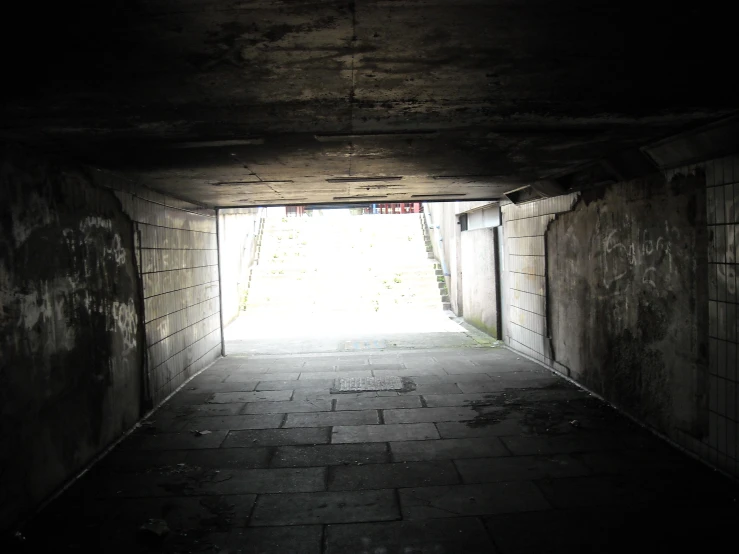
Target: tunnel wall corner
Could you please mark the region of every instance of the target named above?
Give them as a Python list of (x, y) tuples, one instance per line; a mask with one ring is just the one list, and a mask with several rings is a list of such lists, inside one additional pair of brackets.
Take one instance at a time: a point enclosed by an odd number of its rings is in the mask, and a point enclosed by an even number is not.
[(221, 332), (219, 298), (220, 291), (215, 210), (170, 197), (144, 187), (128, 187), (120, 181), (108, 185), (113, 187), (124, 211), (133, 221), (137, 238), (137, 251), (142, 288), (146, 351), (146, 372), (150, 403), (156, 406), (189, 379), (207, 366), (221, 355)]
[(739, 301), (735, 284), (739, 222), (739, 183), (739, 157), (733, 156), (656, 173), (646, 178), (606, 186), (583, 193), (582, 199), (572, 210), (558, 215), (546, 228), (546, 308), (551, 350), (551, 365), (715, 467), (735, 476), (739, 475), (738, 377)]

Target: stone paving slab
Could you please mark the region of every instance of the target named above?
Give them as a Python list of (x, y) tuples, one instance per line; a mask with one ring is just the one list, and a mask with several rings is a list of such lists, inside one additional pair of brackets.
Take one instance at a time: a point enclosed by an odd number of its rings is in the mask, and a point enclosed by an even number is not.
[(384, 359), (380, 357), (373, 357), (369, 359), (369, 363), (370, 369), (375, 370), (387, 371), (400, 370), (406, 369), (403, 363), (397, 360), (399, 358), (390, 358)]
[(104, 458), (89, 471), (104, 474), (109, 472), (120, 473), (142, 473), (160, 467), (166, 467), (186, 462), (187, 456), (202, 452), (212, 452), (212, 449), (196, 450), (138, 450), (127, 444), (120, 444), (112, 450), (110, 455)]
[(306, 389), (295, 389), (292, 401), (304, 400), (313, 401), (332, 402), (340, 398), (345, 400), (371, 398), (388, 397), (386, 396), (396, 397), (400, 395), (397, 391), (382, 391), (350, 392), (342, 393), (339, 395), (331, 393), (327, 388), (318, 389), (308, 388)]
[(162, 467), (154, 471), (136, 474), (108, 475), (97, 483), (92, 483), (87, 494), (100, 498), (110, 497), (117, 498), (214, 495), (309, 492), (326, 490), (326, 468), (238, 469), (205, 469), (185, 463), (181, 466)]
[[(228, 532), (235, 525), (244, 525), (255, 501), (255, 495), (231, 495), (227, 497), (209, 496), (205, 497), (128, 499), (104, 503), (97, 506), (97, 514), (104, 514), (105, 518), (96, 529), (90, 526), (91, 517), (86, 517), (86, 533), (80, 533), (79, 528), (70, 527), (54, 534), (53, 541), (55, 546), (46, 552), (101, 552), (113, 554), (126, 554), (134, 552), (150, 552), (156, 550), (162, 552), (184, 552), (191, 548), (195, 537), (200, 549), (210, 548), (225, 544)], [(139, 529), (143, 521), (166, 518), (170, 533), (157, 545), (147, 545), (142, 543)]]
[(347, 379), (354, 378), (368, 378), (372, 377), (372, 372), (368, 369), (361, 371), (345, 371), (341, 370), (334, 372), (321, 372), (303, 373), (300, 377), (301, 380), (312, 380), (323, 379), (321, 380), (343, 378)]
[(224, 392), (249, 392), (255, 390), (258, 384), (258, 381), (240, 381), (238, 382), (221, 382), (215, 383), (195, 384), (187, 387), (186, 391), (190, 391), (194, 393), (206, 393), (210, 394)]
[(455, 553), (474, 554), (495, 554), (496, 550), (491, 541), (482, 523), (477, 518), (454, 518), (452, 519), (425, 521), (405, 521), (374, 523), (365, 523), (345, 525), (337, 524), (328, 525), (326, 529), (326, 554), (353, 554), (368, 553), (399, 554), (451, 554)]
[(375, 377), (406, 377), (412, 379), (415, 377), (432, 376), (449, 376), (442, 368), (431, 368), (415, 367), (417, 368), (405, 369), (395, 369), (389, 370), (375, 369), (373, 368), (372, 372)]
[(422, 404), (418, 396), (398, 396), (378, 397), (356, 398), (349, 398), (344, 395), (334, 395), (336, 402), (336, 411), (347, 410), (387, 409), (400, 408), (420, 408)]
[(455, 463), (464, 483), (476, 483), (510, 481), (526, 481), (542, 479), (585, 476), (591, 474), (591, 470), (581, 462), (568, 455), (556, 455), (552, 456), (524, 456), (470, 459), (455, 459)]
[(283, 381), (288, 380), (298, 380), (301, 374), (300, 372), (282, 372), (278, 374), (272, 373), (233, 373), (223, 382), (227, 383), (231, 382), (235, 383), (239, 382), (256, 383), (263, 381), (274, 380), (279, 374), (279, 380)]
[(590, 507), (620, 505), (625, 506), (638, 503), (651, 503), (659, 497), (659, 492), (644, 486), (643, 484), (612, 475), (594, 476), (576, 477), (564, 479), (543, 479), (536, 484), (553, 507), (560, 508)]
[(433, 462), (411, 462), (359, 465), (342, 465), (329, 468), (328, 490), (337, 491), (342, 490), (383, 489), (407, 487), (458, 484), (460, 481), (456, 470), (451, 461), (437, 461)]
[(325, 523), (346, 523), (376, 521), (390, 521), (400, 519), (400, 513), (396, 500), (395, 490), (367, 490), (365, 491), (330, 492), (305, 494), (273, 495), (263, 495), (258, 498), (250, 523), (251, 526), (295, 525)]
[(212, 393), (208, 392), (202, 392), (184, 389), (169, 399), (166, 405), (168, 410), (176, 410), (185, 406), (196, 404), (202, 404), (207, 402), (212, 397)]
[(615, 436), (595, 435), (591, 433), (584, 432), (574, 436), (511, 436), (503, 437), (502, 440), (506, 446), (513, 454), (518, 456), (583, 452), (601, 450), (615, 450), (623, 447)]
[[(734, 522), (739, 520), (735, 489), (724, 479), (681, 455), (597, 400), (515, 353), (498, 348), (439, 349), (432, 350), (305, 355), (231, 357), (221, 360), (182, 389), (37, 518), (26, 531), (30, 552), (253, 552), (264, 554), (357, 554), (385, 548), (385, 554), (478, 552), (527, 553), (590, 551), (601, 528), (614, 537), (654, 538), (652, 552), (663, 551), (665, 533), (655, 518), (669, 513), (670, 537), (684, 528), (702, 541), (695, 551), (703, 551), (723, 534), (733, 541)], [(335, 378), (345, 372), (414, 372), (415, 391), (400, 394), (394, 391), (329, 394)], [(154, 549), (139, 542), (140, 517), (156, 517), (167, 520), (172, 533)], [(598, 552), (629, 552), (635, 541), (610, 541)], [(190, 431), (194, 429), (213, 431), (200, 437)]]
[(389, 462), (389, 453), (385, 443), (368, 443), (366, 444), (338, 444), (307, 446), (286, 446), (277, 448), (271, 460), (270, 467), (314, 467), (338, 465), (375, 464)]
[(453, 421), (472, 421), (488, 417), (492, 417), (503, 412), (503, 408), (488, 406), (472, 407), (462, 406), (457, 407), (447, 407), (410, 409), (384, 410), (384, 420), (386, 424), (403, 423), (440, 422)]
[(328, 426), (323, 428), (310, 428), (276, 429), (231, 431), (223, 442), (223, 448), (274, 446), (309, 444), (328, 444), (331, 430)]
[(208, 417), (196, 417), (188, 419), (182, 424), (182, 429), (190, 431), (215, 430), (267, 429), (280, 427), (285, 417), (281, 414), (261, 414), (259, 415), (214, 416)]
[(461, 380), (456, 381), (460, 389), (465, 393), (499, 392), (511, 388), (533, 388), (544, 387), (562, 384), (561, 379), (554, 377), (543, 377), (535, 379), (533, 378), (524, 380), (502, 379), (494, 379), (490, 376), (488, 381), (481, 381), (477, 380), (473, 381)]
[(458, 395), (462, 393), (461, 389), (458, 388), (455, 383), (436, 383), (418, 384), (416, 380), (416, 385), (415, 390), (402, 392), (399, 394), (406, 395), (449, 395), (453, 394)]
[(194, 386), (198, 386), (208, 384), (218, 383), (222, 383), (224, 380), (230, 373), (218, 372), (203, 372), (192, 379), (187, 385)]
[(229, 534), (225, 543), (225, 551), (219, 551), (225, 554), (237, 553), (250, 554), (321, 554), (322, 550), (323, 530), (323, 525), (295, 526), (267, 527), (256, 527), (244, 529), (238, 529)]
[(520, 512), (550, 509), (550, 505), (536, 486), (530, 482), (504, 482), (467, 485), (408, 488), (399, 490), (403, 519), (426, 519)]
[(246, 361), (243, 367), (246, 369), (257, 367), (262, 367), (266, 371), (272, 372), (284, 368), (292, 368), (301, 369), (306, 366), (306, 363), (309, 357), (296, 355), (282, 355), (278, 356), (262, 355), (257, 353), (242, 356)]
[(515, 418), (510, 418), (499, 421), (486, 421), (480, 424), (474, 424), (458, 422), (440, 422), (436, 424), (438, 430), (441, 437), (446, 439), (461, 438), (492, 437), (499, 437), (515, 435), (528, 432), (528, 428), (519, 420)]
[(374, 425), (380, 423), (377, 410), (368, 410), (366, 411), (352, 411), (330, 412), (302, 413), (288, 414), (283, 428), (297, 427), (316, 427), (342, 425)]
[(276, 391), (235, 392), (216, 393), (207, 401), (210, 403), (237, 403), (241, 402), (245, 403), (267, 401), (275, 402), (276, 401), (289, 401), (292, 396), (292, 390), (280, 390)]
[(227, 436), (228, 430), (217, 430), (208, 434), (202, 435), (196, 435), (190, 432), (182, 432), (164, 433), (134, 436), (124, 447), (135, 448), (141, 450), (176, 450), (187, 449), (218, 448)]
[[(491, 375), (484, 373), (469, 373), (471, 374), (444, 375), (440, 374), (430, 375), (424, 375), (413, 377), (412, 380), (418, 384), (451, 383), (467, 383), (471, 386), (478, 384), (489, 383), (491, 380)], [(471, 391), (474, 392), (487, 392), (485, 391)]]
[[(291, 377), (284, 377), (285, 374), (324, 372), (331, 372), (335, 371), (335, 366), (321, 366), (321, 367), (305, 365), (300, 362), (283, 366), (272, 367), (263, 365), (242, 367), (232, 373), (237, 373), (245, 375), (251, 374), (258, 375), (269, 375), (275, 380), (280, 380), (291, 379)], [(244, 380), (254, 380), (254, 378), (244, 377)]]
[(347, 426), (334, 426), (330, 440), (334, 444), (349, 443), (360, 443), (383, 442), (407, 440), (421, 440), (438, 439), (439, 435), (434, 425), (430, 423), (421, 423), (417, 424), (377, 425)]
[(421, 354), (419, 355), (403, 356), (402, 361), (403, 365), (407, 368), (420, 367), (426, 367), (433, 366), (438, 363), (433, 357), (425, 354)]
[(328, 388), (333, 384), (333, 380), (327, 379), (316, 379), (314, 380), (286, 380), (270, 381), (266, 380), (260, 382), (255, 386), (255, 390), (259, 391), (280, 390), (310, 389), (321, 390)]
[(497, 395), (503, 399), (505, 404), (511, 404), (515, 403), (522, 404), (553, 404), (564, 402), (586, 400), (593, 397), (590, 394), (567, 383), (559, 383), (558, 388), (514, 390), (508, 389), (504, 392)]
[(182, 461), (192, 466), (208, 469), (251, 469), (264, 468), (268, 467), (272, 454), (271, 448), (262, 447), (253, 447), (251, 448), (226, 448), (184, 451), (186, 455)]
[(242, 410), (243, 414), (278, 413), (298, 413), (331, 411), (331, 401), (327, 399), (318, 399), (316, 400), (300, 400), (273, 402), (256, 402), (246, 404)]
[(340, 363), (336, 366), (337, 370), (342, 372), (367, 371), (371, 371), (372, 368), (369, 363), (362, 361), (354, 361), (352, 362), (348, 362)]
[(156, 412), (148, 420), (157, 421), (164, 414), (171, 412), (181, 416), (219, 416), (238, 415), (244, 408), (246, 404), (242, 402), (235, 403), (213, 404), (196, 404), (184, 406), (179, 406), (173, 409), (166, 405)]
[(212, 480), (199, 482), (194, 485), (195, 493), (213, 494), (278, 493), (300, 493), (326, 490), (326, 468), (271, 468), (269, 469), (232, 469), (222, 470)]
[[(685, 456), (677, 450), (665, 448), (653, 448), (630, 450), (604, 450), (584, 452), (571, 455), (597, 474), (616, 474), (629, 475), (635, 473), (642, 473), (646, 471), (665, 472), (688, 472), (696, 469), (698, 462)], [(664, 467), (669, 462), (669, 468)]]
[(501, 394), (486, 393), (470, 394), (460, 394), (456, 393), (450, 394), (436, 394), (427, 393), (423, 394), (425, 405), (431, 408), (439, 407), (460, 406), (495, 404), (501, 404), (497, 400), (502, 399)]
[(449, 460), (462, 460), (466, 458), (487, 458), (501, 456), (509, 456), (510, 453), (496, 436), (490, 438), (442, 439), (438, 440), (391, 442), (389, 444), (393, 461), (397, 462), (404, 461)]

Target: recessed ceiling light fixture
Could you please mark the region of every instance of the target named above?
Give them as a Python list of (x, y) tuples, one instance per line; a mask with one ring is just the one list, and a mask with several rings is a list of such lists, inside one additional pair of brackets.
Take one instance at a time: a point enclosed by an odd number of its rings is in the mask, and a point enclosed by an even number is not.
[(431, 179), (438, 180), (450, 180), (471, 179), (485, 179), (496, 178), (499, 176), (489, 175), (456, 175), (452, 176), (431, 176)]
[(428, 198), (449, 197), (456, 197), (465, 196), (467, 193), (437, 193), (435, 194), (419, 194), (411, 195), (411, 198)]
[(320, 142), (336, 142), (349, 141), (359, 139), (431, 139), (439, 136), (439, 132), (435, 130), (427, 130), (411, 131), (405, 130), (394, 132), (360, 132), (328, 134), (315, 134), (314, 138)]
[(388, 197), (388, 195), (378, 195), (374, 196), (366, 195), (365, 196), (359, 195), (354, 196), (337, 196), (333, 197), (333, 200), (366, 200), (379, 199), (383, 199)]
[(351, 177), (329, 178), (326, 179), (327, 182), (336, 183), (354, 183), (373, 182), (396, 181), (404, 179), (402, 176), (378, 176), (376, 177)]
[(211, 148), (214, 147), (239, 146), (254, 145), (260, 145), (264, 144), (264, 138), (248, 138), (246, 139), (232, 139), (224, 140), (202, 141), (198, 141), (175, 143), (171, 145), (172, 148), (177, 149)]
[(213, 186), (229, 186), (252, 185), (258, 185), (263, 184), (267, 185), (274, 184), (287, 184), (295, 182), (291, 180), (278, 180), (274, 181), (264, 180), (260, 181), (256, 180), (254, 181), (236, 181), (222, 182), (214, 183)]

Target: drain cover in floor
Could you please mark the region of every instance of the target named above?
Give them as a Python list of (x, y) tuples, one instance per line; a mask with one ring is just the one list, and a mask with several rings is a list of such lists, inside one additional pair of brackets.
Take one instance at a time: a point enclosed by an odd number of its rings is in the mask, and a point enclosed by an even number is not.
[(372, 377), (350, 378), (340, 378), (335, 380), (334, 386), (331, 390), (332, 393), (351, 392), (376, 391), (383, 391), (400, 390), (405, 387), (400, 377), (394, 376), (389, 377)]

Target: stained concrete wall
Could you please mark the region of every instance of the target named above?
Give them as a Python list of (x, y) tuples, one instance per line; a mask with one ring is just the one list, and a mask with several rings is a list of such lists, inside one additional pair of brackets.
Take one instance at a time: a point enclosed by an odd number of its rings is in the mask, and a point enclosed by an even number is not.
[(463, 305), (465, 321), (494, 337), (499, 339), (500, 322), (499, 317), (497, 259), (497, 246), (496, 231), (493, 227), (461, 232), (461, 266), (464, 277), (463, 284)]
[(220, 356), (220, 321), (217, 242), (215, 212), (144, 188), (116, 191), (125, 212), (134, 221), (138, 242), (136, 255), (140, 257), (146, 335), (148, 395), (152, 404), (156, 404), (173, 392), (189, 378)]
[(678, 176), (669, 182), (662, 176), (620, 184), (585, 194), (573, 211), (563, 214), (550, 224), (547, 236), (548, 279), (551, 334), (556, 367), (646, 423), (673, 436), (678, 429), (700, 437), (707, 429), (706, 382), (708, 338), (704, 331), (707, 320), (706, 277), (705, 196), (703, 175)]
[(143, 325), (141, 293), (134, 254), (134, 226), (111, 191), (94, 187), (89, 173), (28, 154), (14, 148), (2, 147), (0, 151), (0, 494), (0, 528), (5, 528), (29, 511), (138, 420), (142, 412)]
[(254, 260), (255, 250), (255, 243), (261, 219), (264, 213), (257, 209), (230, 209), (219, 212), (219, 223), (221, 251), (221, 285), (223, 289), (223, 300), (222, 304), (224, 313), (223, 321), (226, 326), (233, 321), (240, 313), (242, 295), (248, 290), (249, 269)]
[(723, 471), (739, 477), (739, 355), (739, 296), (736, 285), (739, 236), (739, 155), (672, 170), (646, 178), (584, 192), (581, 198), (566, 196), (521, 206), (503, 206), (504, 230), (502, 280), (510, 291), (503, 299), (511, 313), (504, 317), (506, 340), (511, 346), (568, 375)]

